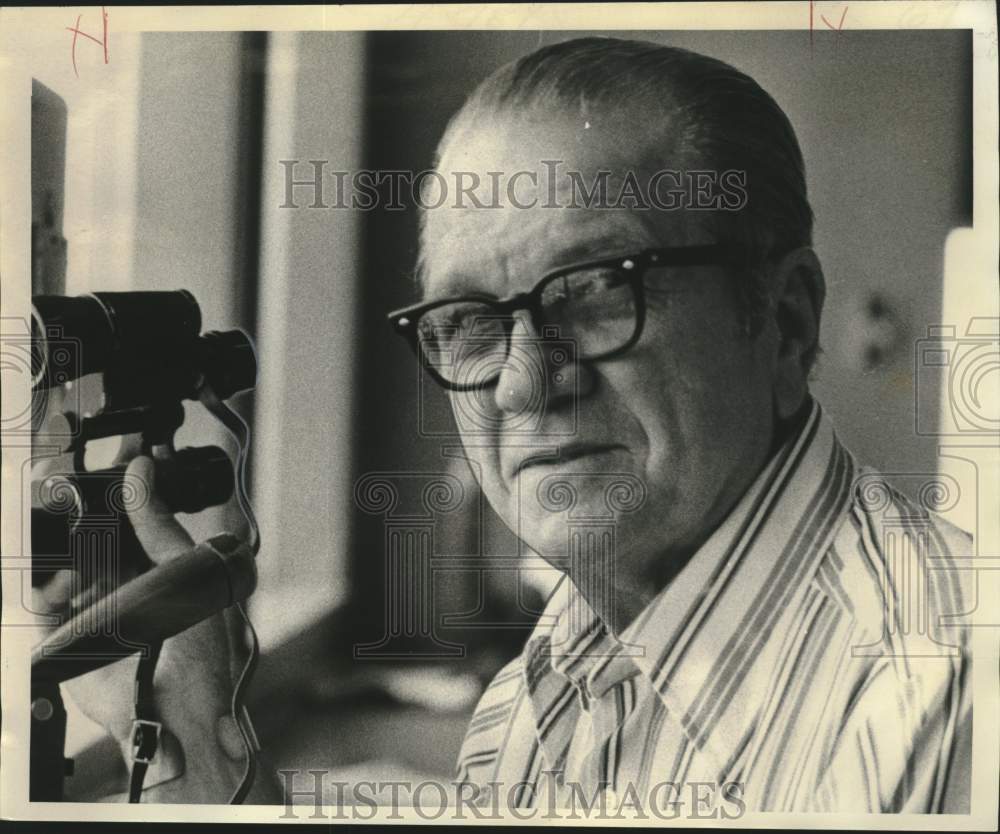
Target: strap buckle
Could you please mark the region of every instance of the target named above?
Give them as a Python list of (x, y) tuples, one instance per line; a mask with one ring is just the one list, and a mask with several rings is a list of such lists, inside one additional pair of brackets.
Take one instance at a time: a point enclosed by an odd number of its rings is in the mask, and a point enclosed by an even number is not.
[(143, 719), (134, 719), (132, 726), (132, 742), (133, 748), (132, 761), (136, 763), (149, 764), (154, 758), (158, 748), (162, 729), (162, 722)]

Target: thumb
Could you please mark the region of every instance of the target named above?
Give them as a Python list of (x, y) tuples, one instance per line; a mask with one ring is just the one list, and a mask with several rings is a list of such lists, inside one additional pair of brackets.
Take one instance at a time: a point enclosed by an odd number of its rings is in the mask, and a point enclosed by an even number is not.
[(142, 547), (152, 562), (158, 564), (193, 548), (193, 539), (175, 518), (161, 497), (155, 493), (155, 466), (153, 460), (146, 456), (138, 456), (130, 462), (124, 475), (124, 502), (129, 520)]

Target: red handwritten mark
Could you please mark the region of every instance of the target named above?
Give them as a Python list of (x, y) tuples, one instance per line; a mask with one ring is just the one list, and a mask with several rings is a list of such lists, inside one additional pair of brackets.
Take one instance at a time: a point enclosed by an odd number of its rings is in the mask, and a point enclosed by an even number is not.
[(73, 35), (71, 54), (74, 72), (77, 78), (79, 77), (76, 61), (76, 47), (78, 36), (82, 36), (102, 46), (105, 65), (109, 63), (108, 46), (108, 13), (103, 5), (101, 8), (102, 14), (103, 31), (101, 40), (80, 29), (80, 23), (83, 15), (78, 15), (75, 27), (66, 27)]
[[(831, 24), (824, 14), (821, 14), (820, 17), (829, 30), (836, 32), (839, 39), (849, 6), (845, 6), (843, 10), (839, 23), (836, 27)], [(815, 0), (810, 0), (809, 5), (809, 25), (810, 47), (812, 48), (813, 44), (814, 22), (814, 14)]]
[(821, 18), (830, 30), (835, 31), (839, 38), (848, 9), (848, 7), (845, 7), (842, 13), (841, 18), (837, 27), (835, 27), (826, 19), (825, 15), (821, 15)]

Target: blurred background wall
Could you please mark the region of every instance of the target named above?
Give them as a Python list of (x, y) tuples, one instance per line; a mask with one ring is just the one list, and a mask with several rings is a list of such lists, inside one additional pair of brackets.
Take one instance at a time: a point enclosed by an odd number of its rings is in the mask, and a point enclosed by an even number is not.
[[(347, 767), (377, 759), (389, 774), (395, 767), (447, 773), (479, 684), (522, 644), (542, 597), (509, 568), (521, 555), (519, 545), (485, 506), (456, 450), (443, 397), (422, 381), (409, 350), (385, 325), (385, 312), (415, 299), (416, 214), (410, 211), (310, 209), (308, 187), (299, 191), (298, 208), (284, 207), (288, 160), (298, 181), (310, 176), (309, 160), (324, 160), (328, 170), (423, 170), (430, 166), (435, 142), (467, 93), (496, 66), (570, 32), (166, 33), (119, 37), (109, 66), (86, 54), (77, 79), (68, 66), (40, 65), (36, 76), (67, 104), (64, 234), (67, 239), (66, 291), (188, 287), (202, 304), (206, 329), (244, 327), (256, 339), (260, 360), (259, 388), (236, 403), (255, 430), (251, 486), (263, 529), (259, 589), (250, 606), (266, 651), (254, 692), (258, 721), (280, 765), (322, 766), (331, 759)], [(915, 374), (914, 343), (942, 318), (944, 242), (951, 229), (971, 225), (971, 35), (962, 31), (845, 32), (764, 31), (620, 33), (698, 50), (731, 62), (757, 79), (787, 111), (803, 147), (828, 295), (815, 388), (847, 444), (864, 459), (891, 473), (934, 473), (938, 440), (913, 431), (919, 410), (934, 425), (941, 393), (939, 371)], [(402, 521), (355, 494), (356, 484), (370, 473), (389, 473), (402, 493), (434, 476), (459, 485), (455, 507), (426, 522), (436, 556), (455, 558), (454, 567), (425, 578), (436, 591), (432, 630), (389, 635), (390, 532)], [(230, 441), (192, 405), (181, 441), (199, 445)], [(231, 508), (184, 519), (197, 539), (241, 524)], [(359, 643), (371, 648), (367, 664), (354, 655)]]

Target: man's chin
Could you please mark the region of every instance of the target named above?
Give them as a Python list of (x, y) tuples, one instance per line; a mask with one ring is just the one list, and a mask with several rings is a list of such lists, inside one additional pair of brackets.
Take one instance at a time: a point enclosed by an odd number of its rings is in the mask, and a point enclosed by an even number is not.
[(516, 477), (516, 501), (520, 506), (522, 519), (531, 519), (535, 524), (547, 525), (555, 516), (564, 524), (583, 520), (596, 521), (605, 520), (612, 522), (638, 510), (645, 502), (648, 491), (643, 479), (621, 467), (602, 467), (586, 466), (579, 462), (570, 462), (571, 465), (549, 466), (531, 466), (521, 471)]
[[(522, 509), (516, 529), (526, 544), (548, 561), (563, 559), (572, 551), (582, 546), (591, 551), (597, 548), (603, 549), (629, 537), (631, 532), (629, 521), (610, 511), (604, 500), (599, 499), (579, 500), (572, 508), (556, 511), (535, 501), (534, 507)], [(578, 541), (581, 536), (588, 537), (589, 541), (585, 542)], [(612, 530), (613, 534), (609, 540), (608, 535)]]

